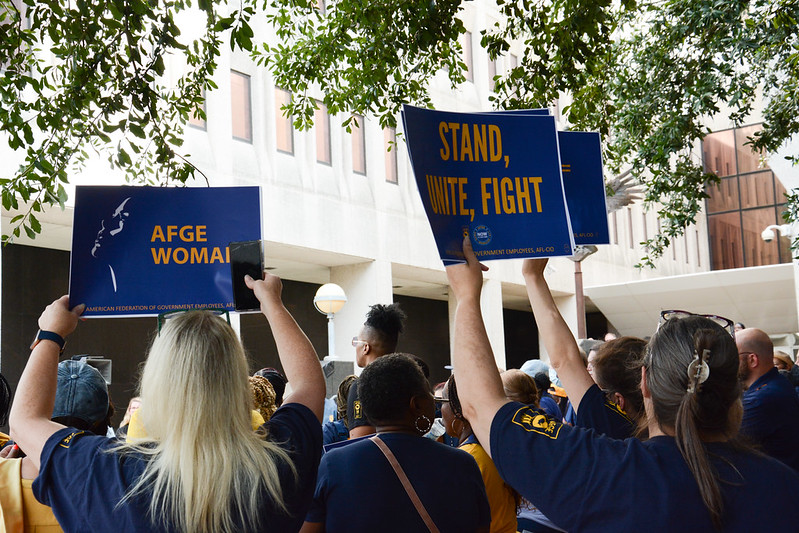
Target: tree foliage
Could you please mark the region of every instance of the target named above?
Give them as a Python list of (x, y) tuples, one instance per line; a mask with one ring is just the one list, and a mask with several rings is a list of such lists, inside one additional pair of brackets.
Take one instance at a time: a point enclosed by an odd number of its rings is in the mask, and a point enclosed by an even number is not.
[[(30, 210), (15, 222), (32, 237), (41, 229), (35, 216), (45, 205), (65, 203), (64, 182), (96, 152), (104, 154), (111, 164), (125, 170), (130, 181), (145, 183), (184, 182), (197, 172), (181, 149), (183, 128), (192, 113), (203, 116), (204, 93), (215, 88), (212, 78), (222, 45), (248, 54), (294, 96), (284, 111), (302, 128), (311, 126), (319, 97), (330, 113), (377, 116), (382, 126), (394, 126), (402, 103), (429, 105), (431, 78), (444, 71), (454, 89), (464, 81), (466, 66), (461, 59), (462, 5), (459, 0), (338, 0), (322, 3), (309, 0), (243, 0), (225, 5), (211, 0), (158, 2), (135, 0), (63, 3), (55, 0), (25, 0), (21, 13), (19, 0), (0, 0), (0, 65), (0, 129), (13, 149), (24, 152), (25, 162), (15, 173), (0, 177), (3, 207), (16, 209), (19, 199), (29, 202)], [(798, 0), (593, 0), (496, 0), (502, 20), (482, 33), (480, 43), (492, 60), (521, 47), (520, 64), (497, 77), (491, 104), (500, 110), (547, 106), (564, 93), (571, 98), (563, 113), (574, 129), (599, 131), (603, 135), (606, 164), (615, 175), (629, 175), (643, 187), (646, 205), (657, 209), (662, 232), (646, 242), (648, 266), (699, 214), (707, 187), (719, 178), (704, 172), (695, 146), (708, 132), (706, 120), (724, 108), (736, 124), (744, 123), (761, 97), (765, 102), (763, 130), (751, 141), (757, 150), (774, 151), (799, 130), (799, 44), (797, 40)], [(188, 12), (203, 14), (203, 32), (192, 38), (181, 35), (179, 19)], [(186, 58), (184, 71), (165, 78), (165, 61), (169, 56)], [(273, 38), (260, 40), (252, 29), (255, 24), (271, 26)], [(799, 212), (799, 197), (790, 194), (789, 217)]]

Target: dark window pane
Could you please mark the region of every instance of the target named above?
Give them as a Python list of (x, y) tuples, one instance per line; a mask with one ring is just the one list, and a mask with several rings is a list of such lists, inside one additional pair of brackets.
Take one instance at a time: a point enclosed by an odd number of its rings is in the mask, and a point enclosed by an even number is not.
[(738, 212), (708, 216), (708, 229), (711, 236), (711, 254), (713, 270), (739, 268), (744, 266), (741, 242), (740, 213)]
[(715, 186), (708, 187), (706, 191), (710, 196), (707, 200), (707, 209), (709, 213), (713, 213), (740, 209), (737, 178), (733, 177), (721, 179), (721, 183)]
[(737, 169), (735, 161), (735, 143), (733, 129), (710, 134), (705, 137), (703, 141), (704, 164), (706, 172), (711, 172), (721, 177), (733, 175), (737, 173)]
[(741, 206), (744, 209), (774, 204), (774, 186), (773, 173), (770, 171), (764, 171), (740, 176), (740, 184)]
[(754, 133), (762, 129), (762, 125), (758, 124), (737, 129), (735, 133), (736, 146), (737, 150), (738, 172), (742, 174), (768, 168), (767, 162), (761, 166), (761, 162), (762, 152), (754, 152), (748, 142), (748, 138), (754, 135)]
[(761, 237), (762, 232), (766, 227), (777, 223), (776, 207), (768, 207), (766, 208), (742, 211), (744, 250), (746, 266), (755, 266), (776, 264), (780, 262), (777, 240), (767, 243)]

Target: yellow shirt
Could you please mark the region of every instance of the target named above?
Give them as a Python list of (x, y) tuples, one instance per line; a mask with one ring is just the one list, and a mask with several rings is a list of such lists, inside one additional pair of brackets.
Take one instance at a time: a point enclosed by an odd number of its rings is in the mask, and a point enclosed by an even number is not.
[[(147, 436), (143, 426), (139, 418), (139, 413), (141, 409), (137, 409), (131, 416), (128, 426), (128, 431), (126, 437), (126, 442), (131, 442), (135, 439), (145, 438)], [(258, 411), (254, 410), (251, 413), (251, 423), (253, 430), (255, 430), (265, 423), (264, 419)]]
[(0, 459), (0, 515), (4, 532), (11, 533), (61, 533), (62, 531), (50, 508), (38, 502), (33, 495), (32, 488), (32, 480), (21, 479), (21, 467), (22, 459)]
[(517, 529), (517, 517), (515, 495), (513, 491), (504, 481), (499, 474), (491, 458), (478, 443), (467, 443), (458, 447), (470, 454), (476, 461), (483, 479), (491, 512), (491, 520), (490, 533), (515, 533)]
[(3, 434), (5, 433), (0, 432), (0, 447), (3, 447), (10, 439), (9, 435)]

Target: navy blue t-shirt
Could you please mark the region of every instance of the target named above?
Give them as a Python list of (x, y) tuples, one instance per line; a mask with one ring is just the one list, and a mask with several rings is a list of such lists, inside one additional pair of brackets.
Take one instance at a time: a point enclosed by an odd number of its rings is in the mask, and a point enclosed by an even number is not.
[[(324, 523), (326, 533), (351, 532), (411, 533), (428, 531), (387, 459), (374, 442), (366, 439), (329, 451), (322, 457), (313, 504), (306, 518), (307, 522)], [(440, 532), (467, 532), (486, 527), (490, 524), (490, 510), (480, 471), (474, 459), (467, 453), (423, 437), (398, 433), (389, 433), (379, 435), (395, 456)]]
[[(118, 503), (143, 472), (146, 459), (136, 454), (106, 453), (117, 441), (71, 428), (65, 428), (52, 435), (46, 443), (41, 456), (40, 474), (33, 483), (33, 493), (39, 501), (51, 507), (59, 523), (66, 532), (132, 532), (177, 531), (173, 525), (166, 523), (152, 524), (148, 519), (150, 495), (138, 496), (117, 507)], [(278, 443), (289, 452), (299, 476), (296, 484), (288, 464), (277, 465), (289, 516), (273, 508), (265, 495), (262, 514), (264, 527), (270, 531), (295, 531), (299, 529), (312, 498), (317, 469), (322, 450), (320, 422), (307, 407), (295, 403), (283, 405), (266, 424), (269, 440)], [(224, 453), (224, 446), (220, 446), (219, 453)]]
[(744, 409), (741, 432), (760, 445), (765, 453), (783, 462), (799, 472), (799, 400), (792, 385), (776, 368), (772, 368), (752, 384), (743, 394), (743, 405)]
[[(504, 479), (555, 523), (567, 531), (596, 532), (645, 530), (649, 533), (688, 531), (714, 531), (710, 514), (704, 505), (697, 484), (680, 453), (673, 437), (659, 436), (643, 442), (636, 439), (616, 440), (582, 428), (567, 426), (549, 419), (542, 412), (519, 403), (508, 403), (499, 409), (492, 422), (490, 451), (496, 467)], [(723, 527), (724, 532), (781, 531), (799, 531), (799, 508), (769, 495), (784, 494), (799, 495), (799, 475), (785, 465), (765, 455), (736, 451), (724, 443), (707, 443), (706, 448), (722, 481), (720, 485), (724, 500)]]
[(600, 433), (616, 439), (625, 439), (633, 436), (637, 427), (630, 417), (614, 403), (608, 400), (605, 395), (595, 383), (586, 392), (580, 401), (575, 420), (575, 425), (582, 428), (593, 429)]

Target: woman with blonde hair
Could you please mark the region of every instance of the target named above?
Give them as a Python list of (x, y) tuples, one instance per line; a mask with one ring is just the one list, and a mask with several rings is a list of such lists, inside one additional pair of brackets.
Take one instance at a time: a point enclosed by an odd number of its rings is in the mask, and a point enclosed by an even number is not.
[(51, 506), (64, 530), (125, 531), (285, 531), (298, 529), (311, 500), (321, 449), (320, 421), (325, 385), (315, 350), (281, 302), (281, 281), (268, 273), (263, 281), (246, 278), (248, 287), (254, 290), (273, 332), (281, 361), (294, 390), (281, 407), (257, 433), (250, 426), (252, 403), (245, 352), (234, 330), (219, 314), (209, 311), (189, 311), (165, 320), (149, 352), (139, 387), (144, 406), (139, 413), (148, 438), (122, 444), (62, 426), (49, 420), (55, 389), (55, 373), (62, 339), (74, 330), (83, 305), (69, 310), (66, 296), (50, 304), (39, 319), (40, 334), (19, 384), (18, 399), (11, 414), (11, 434), (40, 470), (33, 487), (37, 499)]

